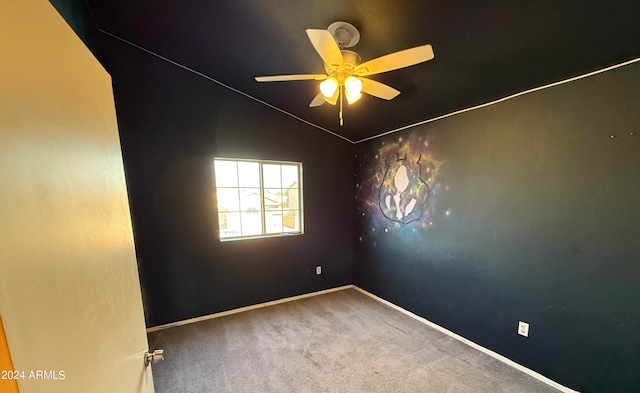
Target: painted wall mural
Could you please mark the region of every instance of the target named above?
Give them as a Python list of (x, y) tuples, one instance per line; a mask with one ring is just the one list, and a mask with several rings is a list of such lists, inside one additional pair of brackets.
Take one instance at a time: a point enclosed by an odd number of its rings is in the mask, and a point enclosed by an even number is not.
[[(355, 197), (358, 213), (363, 219), (362, 231), (359, 237), (359, 242), (375, 237), (376, 232), (421, 232), (436, 225), (434, 213), (441, 193), (450, 190), (443, 182), (440, 173), (444, 161), (440, 159), (423, 132), (414, 131), (413, 133), (387, 138), (366, 145), (369, 151), (356, 154), (359, 176), (357, 180)], [(378, 144), (377, 151), (370, 152), (374, 144)], [(445, 216), (451, 216), (451, 211), (446, 209)]]
[(422, 177), (422, 168), (420, 162), (422, 155), (420, 155), (415, 163), (408, 161), (406, 155), (402, 158), (397, 154), (397, 159), (391, 163), (385, 161), (386, 170), (381, 184), (379, 188), (379, 206), (383, 215), (390, 220), (405, 224), (420, 219), (424, 210), (429, 194), (429, 188), (428, 184)]

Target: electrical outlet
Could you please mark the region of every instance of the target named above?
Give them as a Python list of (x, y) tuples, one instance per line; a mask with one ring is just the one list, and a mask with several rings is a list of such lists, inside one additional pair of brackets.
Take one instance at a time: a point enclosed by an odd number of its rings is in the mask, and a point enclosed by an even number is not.
[(317, 266), (316, 269), (316, 275), (320, 275), (322, 273), (321, 268), (321, 266)]
[(529, 333), (529, 323), (523, 322), (524, 321), (519, 321), (518, 328), (518, 334), (524, 336), (524, 337), (528, 337)]

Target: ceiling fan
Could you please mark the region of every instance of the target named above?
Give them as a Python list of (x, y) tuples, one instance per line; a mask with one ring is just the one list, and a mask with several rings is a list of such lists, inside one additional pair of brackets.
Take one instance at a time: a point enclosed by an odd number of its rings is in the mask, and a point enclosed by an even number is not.
[(349, 105), (356, 101), (365, 93), (382, 99), (391, 100), (401, 92), (392, 87), (365, 77), (410, 66), (433, 59), (434, 55), (431, 45), (424, 45), (396, 52), (362, 63), (359, 55), (355, 52), (347, 49), (358, 43), (360, 38), (360, 33), (354, 26), (346, 22), (339, 21), (331, 24), (326, 30), (320, 29), (307, 29), (306, 33), (313, 46), (324, 62), (325, 74), (302, 74), (263, 76), (255, 77), (256, 81), (261, 82), (308, 80), (322, 81), (320, 85), (320, 91), (310, 103), (309, 107), (321, 106), (325, 101), (332, 105), (340, 104), (339, 118), (341, 127), (343, 124), (342, 110), (344, 97)]

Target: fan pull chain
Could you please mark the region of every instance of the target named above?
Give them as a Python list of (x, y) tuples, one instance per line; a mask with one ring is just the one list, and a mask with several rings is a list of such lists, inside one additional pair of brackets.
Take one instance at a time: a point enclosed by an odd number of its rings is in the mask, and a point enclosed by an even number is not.
[(340, 85), (339, 90), (340, 107), (339, 116), (340, 126), (343, 126), (343, 92), (344, 86), (342, 85)]

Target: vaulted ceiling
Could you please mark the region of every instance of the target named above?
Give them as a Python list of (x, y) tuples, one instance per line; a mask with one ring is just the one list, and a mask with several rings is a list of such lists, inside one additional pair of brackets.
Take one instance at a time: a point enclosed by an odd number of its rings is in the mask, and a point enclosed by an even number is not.
[[(351, 1), (337, 0), (192, 0), (87, 0), (97, 26), (102, 31), (204, 75), (256, 99), (355, 142), (373, 136), (530, 89), (590, 72), (640, 57), (640, 0), (597, 1), (574, 0), (500, 1), (473, 0), (469, 1), (439, 0), (428, 1), (388, 0)], [(389, 102), (367, 95), (344, 110), (344, 126), (338, 124), (338, 108), (327, 104), (311, 109), (308, 105), (318, 91), (318, 81), (258, 83), (253, 78), (259, 75), (311, 73), (324, 73), (323, 63), (306, 36), (305, 28), (323, 29), (340, 20), (349, 22), (360, 30), (361, 41), (353, 48), (365, 61), (396, 51), (424, 44), (433, 45), (435, 58), (428, 62), (371, 77), (401, 91), (400, 95)], [(216, 83), (204, 77), (202, 83)]]

